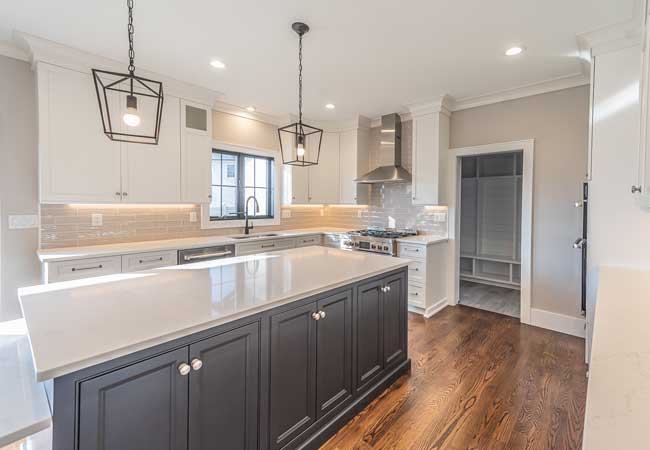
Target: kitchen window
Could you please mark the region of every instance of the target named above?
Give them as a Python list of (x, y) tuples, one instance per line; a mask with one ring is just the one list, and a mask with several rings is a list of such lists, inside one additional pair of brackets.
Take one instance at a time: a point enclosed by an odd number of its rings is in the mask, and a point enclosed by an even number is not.
[(254, 201), (249, 202), (248, 209), (249, 217), (259, 219), (274, 219), (274, 158), (218, 149), (213, 149), (211, 165), (212, 173), (212, 198), (209, 207), (210, 222), (234, 220), (240, 220), (244, 218), (245, 200), (254, 195), (259, 204), (259, 212), (255, 211)]

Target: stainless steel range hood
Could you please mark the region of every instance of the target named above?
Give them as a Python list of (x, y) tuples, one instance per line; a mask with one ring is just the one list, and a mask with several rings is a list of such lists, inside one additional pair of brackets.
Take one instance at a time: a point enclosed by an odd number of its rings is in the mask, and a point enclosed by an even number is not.
[(373, 170), (354, 180), (358, 183), (362, 183), (369, 184), (411, 182), (411, 174), (401, 166), (401, 122), (398, 114), (391, 114), (382, 116), (381, 121), (380, 151), (383, 158), (379, 159), (385, 164)]

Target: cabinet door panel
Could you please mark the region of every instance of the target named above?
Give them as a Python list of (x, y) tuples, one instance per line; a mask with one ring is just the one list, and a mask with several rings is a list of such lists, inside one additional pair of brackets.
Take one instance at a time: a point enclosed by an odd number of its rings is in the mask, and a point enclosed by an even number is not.
[(206, 204), (210, 202), (211, 188), (212, 130), (212, 120), (210, 108), (198, 104), (194, 104), (184, 100), (180, 102), (181, 110), (181, 202)]
[(386, 286), (390, 289), (383, 296), (383, 335), (384, 367), (388, 367), (399, 361), (406, 359), (407, 352), (406, 305), (406, 284), (404, 274), (399, 274), (386, 280)]
[[(122, 167), (123, 191), (127, 193), (123, 201), (135, 203), (176, 203), (180, 201), (180, 180), (181, 176), (180, 159), (180, 100), (176, 97), (165, 95), (163, 106), (160, 132), (158, 145), (153, 145), (130, 143), (123, 143)], [(142, 126), (147, 130), (154, 125), (147, 127), (146, 120), (154, 120), (156, 116), (156, 103), (148, 103), (140, 102), (139, 107), (142, 111)]]
[(80, 389), (80, 399), (79, 450), (187, 450), (188, 376), (181, 376), (177, 369), (178, 365), (187, 361), (188, 351), (185, 347), (82, 382)]
[(281, 448), (306, 429), (315, 421), (316, 411), (315, 387), (316, 377), (316, 343), (315, 322), (311, 315), (317, 310), (314, 303), (278, 314), (271, 317), (271, 350), (270, 359), (271, 363), (270, 386), (270, 443), (273, 450)]
[(309, 166), (309, 197), (310, 203), (321, 204), (336, 204), (340, 202), (339, 168), (339, 134), (323, 132), (323, 136), (318, 166)]
[[(119, 202), (121, 189), (120, 170), (120, 143), (112, 141), (104, 134), (94, 85), (91, 75), (43, 64), (38, 67), (39, 133), (41, 192), (41, 202)], [(119, 100), (116, 94), (108, 97), (111, 110), (117, 112), (112, 121), (119, 121)]]
[(348, 291), (318, 301), (318, 310), (325, 313), (325, 317), (317, 321), (317, 414), (319, 418), (351, 396), (352, 372), (351, 338), (352, 292)]
[(200, 359), (204, 365), (197, 371), (193, 371), (190, 376), (189, 434), (189, 450), (205, 450), (221, 448), (232, 450), (252, 450), (257, 448), (258, 426), (259, 358), (259, 323), (254, 323), (194, 344), (190, 346), (190, 362), (196, 358)]
[(363, 389), (374, 377), (380, 373), (383, 367), (382, 314), (382, 293), (383, 281), (381, 280), (358, 286), (357, 291), (355, 310), (355, 321), (356, 329), (355, 333), (356, 365), (356, 391)]

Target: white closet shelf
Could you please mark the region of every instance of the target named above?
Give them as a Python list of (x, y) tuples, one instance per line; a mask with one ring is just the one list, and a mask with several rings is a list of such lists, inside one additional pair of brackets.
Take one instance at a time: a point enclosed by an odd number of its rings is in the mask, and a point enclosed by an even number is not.
[(482, 276), (478, 276), (467, 274), (463, 274), (461, 273), (459, 278), (462, 280), (472, 282), (472, 281), (504, 287), (520, 290), (520, 283), (516, 282), (510, 282), (507, 278)]
[(510, 259), (506, 257), (491, 255), (483, 255), (465, 254), (461, 254), (460, 257), (463, 258), (482, 260), (489, 261), (505, 263), (512, 264), (517, 264), (517, 265), (521, 264), (521, 261)]

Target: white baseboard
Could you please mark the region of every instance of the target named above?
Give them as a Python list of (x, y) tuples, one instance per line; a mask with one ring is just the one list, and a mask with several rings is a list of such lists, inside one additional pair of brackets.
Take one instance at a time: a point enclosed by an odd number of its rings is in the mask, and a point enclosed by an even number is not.
[(585, 329), (585, 319), (580, 317), (574, 317), (533, 308), (531, 311), (531, 325), (559, 332), (579, 337), (584, 338), (586, 334)]
[(409, 312), (417, 313), (428, 319), (440, 311), (447, 306), (447, 299), (446, 297), (436, 302), (434, 305), (433, 305), (425, 309), (421, 307), (414, 305), (409, 304), (408, 307)]

